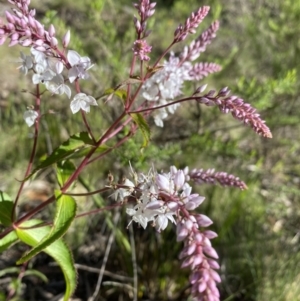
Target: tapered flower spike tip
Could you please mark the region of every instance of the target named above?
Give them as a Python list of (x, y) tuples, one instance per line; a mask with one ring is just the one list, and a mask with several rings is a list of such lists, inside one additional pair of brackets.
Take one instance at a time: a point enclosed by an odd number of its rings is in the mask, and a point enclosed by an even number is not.
[(192, 13), (191, 15), (186, 21), (184, 25), (179, 25), (175, 31), (174, 34), (174, 42), (176, 43), (182, 41), (186, 38), (188, 34), (192, 34), (195, 33), (197, 28), (209, 12), (210, 8), (209, 6), (203, 6), (198, 9), (198, 11)]

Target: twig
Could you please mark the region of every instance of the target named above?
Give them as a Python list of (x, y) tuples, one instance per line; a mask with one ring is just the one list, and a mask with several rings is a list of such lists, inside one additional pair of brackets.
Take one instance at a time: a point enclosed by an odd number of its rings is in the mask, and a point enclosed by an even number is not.
[[(92, 297), (89, 298), (88, 301), (95, 301), (98, 294), (100, 290), (101, 284), (103, 277), (106, 265), (110, 251), (114, 238), (114, 231), (112, 231), (108, 240), (106, 249), (102, 264), (98, 278), (97, 284), (94, 292), (92, 296)], [(116, 225), (120, 217), (120, 212), (117, 212), (112, 223)]]
[[(132, 277), (123, 276), (119, 275), (117, 275), (114, 273), (108, 271), (104, 271), (103, 274), (112, 278), (114, 278), (121, 281), (132, 281)], [(84, 265), (79, 264), (75, 264), (75, 268), (87, 271), (93, 273), (100, 273), (100, 269), (91, 267)]]
[(130, 240), (131, 248), (132, 252), (131, 253), (133, 269), (133, 291), (134, 295), (133, 297), (133, 301), (137, 301), (138, 287), (138, 281), (137, 268), (136, 253), (135, 246), (134, 233), (132, 225), (132, 223), (131, 222), (129, 228)]

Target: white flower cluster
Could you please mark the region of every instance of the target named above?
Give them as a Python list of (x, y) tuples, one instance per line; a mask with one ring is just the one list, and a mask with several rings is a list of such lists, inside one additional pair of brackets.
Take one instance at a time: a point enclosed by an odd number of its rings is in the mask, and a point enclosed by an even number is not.
[(135, 191), (135, 195), (138, 203), (132, 208), (127, 208), (126, 213), (132, 217), (132, 221), (139, 223), (145, 229), (149, 221), (156, 226), (158, 231), (164, 230), (167, 226), (169, 221), (176, 223), (174, 216), (179, 216), (180, 211), (185, 210), (193, 210), (203, 202), (204, 198), (196, 194), (191, 194), (192, 188), (187, 182), (189, 179), (188, 172), (188, 168), (178, 171), (176, 167), (172, 166), (169, 173), (165, 173), (159, 174), (152, 169), (149, 171), (148, 175), (140, 174), (139, 176), (134, 172), (135, 184), (127, 179), (124, 184), (129, 188), (121, 188), (117, 190), (116, 194), (121, 200), (130, 195)]
[[(143, 90), (142, 96), (148, 101), (155, 102), (155, 106), (167, 105), (170, 100), (173, 100), (177, 97), (183, 93), (181, 91), (184, 81), (191, 80), (189, 73), (192, 68), (192, 64), (189, 62), (180, 63), (180, 59), (173, 54), (175, 53), (171, 53), (170, 57), (168, 62), (165, 62), (163, 69), (157, 72), (150, 78), (145, 82), (142, 88)], [(168, 113), (173, 114), (180, 104), (173, 104), (165, 108), (161, 108), (154, 111), (154, 120), (157, 126), (163, 127), (163, 120), (168, 117)]]
[[(49, 56), (44, 52), (39, 51), (32, 47), (29, 56), (21, 52), (20, 54), (21, 58), (20, 62), (22, 63), (18, 68), (20, 72), (26, 75), (31, 69), (33, 72), (32, 81), (35, 85), (40, 84), (44, 84), (46, 89), (51, 93), (60, 95), (65, 94), (71, 99), (71, 90), (69, 86), (64, 83), (68, 80), (72, 84), (77, 78), (86, 79), (90, 78), (89, 77), (88, 71), (93, 65), (88, 57), (81, 57), (76, 51), (70, 50), (68, 51), (67, 56), (68, 62), (71, 67), (68, 71), (67, 79), (66, 80), (62, 74), (64, 67), (64, 65), (62, 61), (52, 56)], [(89, 113), (91, 105), (95, 106), (98, 104), (94, 98), (83, 93), (77, 93), (71, 103), (70, 105), (73, 115), (81, 109)], [(32, 109), (28, 109), (24, 114), (23, 118), (29, 127), (33, 125), (38, 117), (38, 113)]]

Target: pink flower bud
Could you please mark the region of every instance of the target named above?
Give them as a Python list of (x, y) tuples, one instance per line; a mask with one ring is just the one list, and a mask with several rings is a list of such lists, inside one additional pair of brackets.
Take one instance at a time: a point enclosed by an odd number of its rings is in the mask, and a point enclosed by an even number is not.
[(179, 206), (178, 203), (174, 202), (169, 202), (168, 201), (167, 206), (170, 210), (170, 211), (174, 211), (173, 212), (177, 210)]
[(40, 46), (42, 46), (44, 43), (45, 42), (41, 39), (39, 39), (35, 41), (35, 45)]
[(212, 247), (206, 246), (203, 248), (204, 253), (205, 253), (211, 257), (216, 259), (220, 258), (219, 257), (217, 253)]
[(183, 228), (182, 224), (178, 224), (177, 227), (177, 241), (180, 242), (178, 241), (183, 241), (188, 235), (189, 234), (188, 230), (184, 227)]
[(221, 279), (219, 275), (216, 271), (212, 270), (210, 270), (211, 277), (217, 282), (220, 283), (221, 281)]
[(36, 14), (36, 10), (35, 9), (31, 9), (29, 13), (33, 18)]
[(169, 179), (168, 179), (164, 176), (160, 174), (159, 173), (156, 177), (156, 183), (160, 189), (165, 191), (168, 192), (170, 191), (170, 184)]
[(63, 39), (62, 43), (64, 48), (67, 48), (70, 41), (70, 30), (68, 30), (64, 36)]
[(205, 291), (207, 287), (206, 282), (202, 281), (200, 281), (200, 284), (198, 286), (198, 292), (201, 293)]
[(154, 200), (147, 204), (145, 208), (148, 209), (154, 210), (158, 209), (162, 207), (164, 203), (163, 201)]
[(58, 45), (58, 40), (54, 37), (52, 37), (50, 41), (51, 46), (54, 47)]
[(208, 217), (204, 215), (200, 214), (196, 215), (195, 217), (199, 226), (202, 227), (207, 227), (211, 225), (213, 223), (211, 219)]
[(30, 26), (31, 27), (34, 29), (36, 29), (36, 23), (34, 18), (30, 15), (28, 17), (28, 23)]
[(20, 42), (17, 40), (11, 40), (8, 46), (11, 47), (16, 45)]
[(182, 170), (178, 170), (176, 174), (175, 175), (174, 180), (175, 188), (176, 186), (175, 190), (180, 190), (183, 185), (185, 181), (185, 176), (183, 171)]
[(4, 36), (0, 37), (0, 45), (2, 45), (6, 40), (7, 36)]
[(19, 34), (17, 33), (13, 33), (10, 38), (11, 38), (12, 41), (18, 40), (19, 38)]
[(13, 15), (12, 15), (7, 11), (5, 11), (7, 21), (10, 23), (14, 24), (15, 23), (15, 19)]
[(32, 45), (32, 40), (30, 39), (26, 39), (22, 41), (21, 42), (22, 46), (26, 47)]
[(7, 31), (14, 31), (15, 29), (15, 28), (14, 24), (10, 23), (9, 23), (6, 25)]
[(212, 239), (217, 237), (218, 236), (217, 233), (214, 232), (210, 230), (207, 230), (203, 232), (204, 236), (208, 238), (208, 239)]
[(187, 251), (187, 255), (191, 255), (195, 252), (197, 245), (195, 242), (192, 242), (188, 247)]
[(181, 267), (182, 268), (184, 268), (192, 264), (193, 262), (193, 257), (189, 257), (187, 258), (182, 262)]
[(48, 32), (51, 37), (55, 36), (55, 29), (52, 23), (49, 27)]
[(211, 259), (207, 259), (207, 261), (209, 265), (212, 269), (219, 269), (220, 267), (217, 261)]
[(203, 259), (203, 255), (202, 254), (198, 254), (194, 256), (193, 257), (193, 261), (191, 267), (193, 269), (202, 263)]

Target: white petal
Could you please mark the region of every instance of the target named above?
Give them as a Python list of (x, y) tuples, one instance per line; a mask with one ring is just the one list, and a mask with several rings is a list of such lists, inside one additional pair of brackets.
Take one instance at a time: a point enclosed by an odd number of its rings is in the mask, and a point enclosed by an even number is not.
[(34, 124), (36, 119), (37, 119), (38, 115), (38, 113), (36, 111), (32, 110), (28, 110), (27, 112), (26, 110), (23, 116), (24, 119), (27, 125), (30, 127)]
[(88, 100), (86, 101), (90, 104), (88, 105), (98, 106), (98, 104), (95, 98), (91, 96), (88, 96)]
[(58, 74), (62, 73), (64, 65), (63, 64), (61, 61), (58, 61), (55, 66), (56, 70), (57, 75)]
[(85, 101), (86, 100), (82, 100), (81, 99), (80, 104), (81, 109), (88, 113), (90, 112), (90, 104)]
[(68, 76), (70, 83), (74, 82), (77, 77), (78, 77), (78, 73), (76, 68), (71, 68), (68, 72)]
[(69, 49), (67, 56), (68, 60), (72, 67), (80, 62), (81, 57), (80, 56), (76, 51), (70, 50)]
[(74, 99), (74, 100), (71, 101), (70, 106), (71, 110), (73, 114), (77, 113), (80, 109), (80, 101)]
[(69, 86), (65, 85), (63, 85), (64, 92), (68, 97), (69, 99), (71, 96), (71, 90)]

